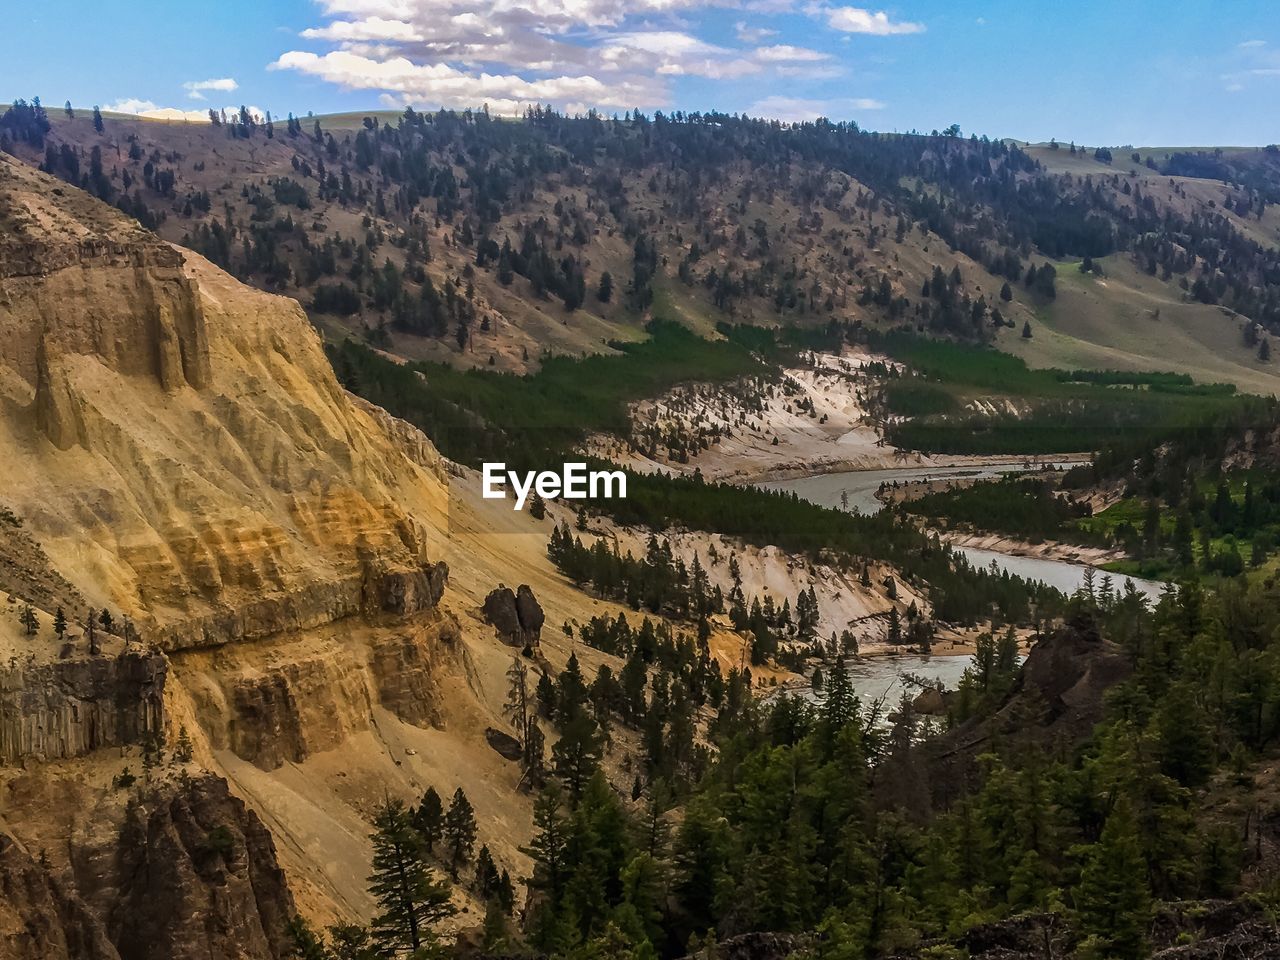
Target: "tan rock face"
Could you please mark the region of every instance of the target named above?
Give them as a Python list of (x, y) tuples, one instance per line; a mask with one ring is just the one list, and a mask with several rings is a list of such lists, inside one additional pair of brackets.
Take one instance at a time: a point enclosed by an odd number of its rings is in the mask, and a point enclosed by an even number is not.
[(317, 336), (295, 301), (250, 291), (191, 253), (169, 246), (104, 205), (6, 157), (0, 162), (0, 491), (60, 572), (84, 591), (88, 602), (132, 614), (144, 639), (168, 649), (213, 645), (314, 627), (357, 614), (408, 616), (436, 605), (446, 572), (434, 562), (422, 518), (443, 512), (447, 495), (440, 459), (421, 432), (351, 398), (335, 381)]
[[(389, 791), (414, 800), (428, 783), (447, 791), (461, 783), (505, 830), (490, 843), (515, 861), (528, 810), (508, 816), (519, 773), (484, 745), (483, 730), (503, 721), (495, 697), (507, 661), (481, 655), (481, 676), (445, 596), (451, 559), (467, 584), (494, 584), (511, 563), (512, 540), (490, 545), (476, 533), (450, 544), (449, 466), (422, 432), (347, 394), (336, 381), (317, 335), (296, 302), (247, 289), (194, 254), (164, 244), (110, 208), (0, 154), (0, 505), (22, 521), (0, 532), (0, 588), (40, 607), (41, 631), (26, 638), (0, 618), (0, 791), (7, 801), (0, 828), (21, 839), (23, 857), (0, 850), (0, 895), (24, 887), (0, 912), (0, 955), (68, 957), (278, 957), (283, 922), (294, 907), (264, 822), (227, 793), (229, 781), (274, 830), (301, 909), (313, 918), (368, 920), (368, 810)], [(161, 731), (172, 740), (185, 726), (198, 764), (227, 776), (184, 782), (168, 764), (128, 818), (99, 823), (97, 808), (127, 801), (115, 778), (140, 766), (139, 746)], [(106, 636), (104, 655), (91, 655), (83, 634), (89, 610), (105, 608), (135, 624), (140, 644)], [(540, 542), (527, 553), (545, 568), (536, 582), (543, 597), (557, 581)], [(68, 615), (68, 642), (54, 640), (49, 619), (58, 606)], [(56, 851), (52, 874), (29, 853), (47, 844)], [(18, 782), (43, 795), (27, 804), (13, 803)]]
[(369, 730), (375, 706), (385, 708), (401, 720), (422, 728), (441, 725), (447, 678), (457, 676), (460, 653), (459, 627), (450, 616), (433, 615), (376, 627), (343, 624), (310, 634), (297, 634), (214, 652), (197, 650), (172, 654), (175, 670), (194, 703), (199, 722), (214, 749), (227, 750), (267, 771), (337, 748), (354, 735)]
[(119, 954), (110, 940), (101, 919), (92, 913), (74, 891), (67, 890), (48, 869), (36, 861), (9, 836), (0, 833), (0, 954), (11, 960), (119, 960)]

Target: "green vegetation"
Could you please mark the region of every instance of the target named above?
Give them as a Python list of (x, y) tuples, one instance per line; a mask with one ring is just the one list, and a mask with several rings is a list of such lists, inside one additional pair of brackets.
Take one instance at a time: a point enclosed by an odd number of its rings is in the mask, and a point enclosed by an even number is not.
[(548, 357), (537, 374), (522, 376), (481, 371), (460, 371), (443, 364), (421, 363), (399, 366), (351, 339), (329, 348), (330, 358), (341, 381), (351, 390), (428, 430), (437, 445), (448, 457), (473, 466), (489, 459), (540, 467), (549, 452), (567, 452), (593, 432), (610, 432), (624, 437), (629, 431), (628, 403), (662, 394), (676, 384), (691, 380), (721, 382), (748, 375), (766, 375), (770, 369), (737, 340), (707, 341), (673, 322), (659, 320), (650, 324), (650, 338), (639, 343), (613, 344), (620, 353), (582, 358)]
[(1270, 472), (1241, 470), (1216, 480), (1204, 476), (1166, 500), (1127, 497), (1080, 525), (1093, 535), (1106, 537), (1129, 553), (1131, 559), (1108, 565), (1108, 569), (1166, 578), (1198, 571), (1232, 577), (1270, 571), (1270, 560), (1280, 540), (1280, 484)]
[[(981, 741), (981, 757), (957, 764), (964, 740), (919, 718), (905, 695), (887, 727), (854, 694), (841, 652), (824, 654), (821, 700), (752, 698), (737, 671), (711, 695), (698, 678), (706, 654), (662, 653), (653, 629), (592, 625), (626, 639), (621, 680), (604, 663), (591, 683), (574, 656), (556, 680), (541, 675), (536, 710), (562, 730), (556, 756), (535, 800), (526, 904), (520, 929), (508, 925), (511, 898), (491, 857), (477, 856), (475, 886), (490, 885), (485, 940), (553, 957), (672, 958), (750, 931), (819, 934), (796, 958), (964, 955), (954, 945), (976, 927), (1011, 921), (997, 934), (1066, 956), (1138, 960), (1177, 934), (1154, 921), (1163, 904), (1178, 904), (1179, 925), (1201, 909), (1190, 902), (1236, 897), (1274, 883), (1275, 866), (1254, 848), (1250, 823), (1257, 801), (1249, 773), (1279, 742), (1280, 607), (1269, 589), (1234, 582), (1207, 593), (1191, 582), (1150, 610), (1140, 595), (1082, 592), (1074, 598), (1068, 637), (1106, 636), (1125, 665), (1094, 729), (1071, 736), (1020, 683), (1013, 633), (986, 634), (950, 705), (943, 727), (1002, 731)], [(430, 876), (414, 813), (384, 814), (375, 841), (380, 916), (375, 941), (396, 950), (413, 944), (412, 911), (442, 904), (436, 895), (407, 896), (389, 868), (402, 861), (406, 877)], [(635, 780), (629, 804), (600, 768), (602, 734), (615, 719), (641, 730), (647, 761)], [(339, 938), (369, 934), (335, 927), (328, 947), (296, 921), (294, 940), (317, 948), (303, 956), (342, 957)], [(694, 738), (703, 704), (707, 749)]]
[(1078, 503), (1056, 491), (1051, 481), (1037, 477), (1007, 477), (1001, 479), (929, 494), (904, 502), (903, 509), (909, 513), (971, 526), (979, 530), (996, 532), (1034, 542), (1050, 539), (1080, 539), (1081, 529), (1075, 524), (1078, 518), (1090, 516), (1089, 504)]
[(978, 454), (1043, 454), (1095, 451), (1105, 447), (1136, 451), (1149, 449), (1171, 439), (1207, 430), (1224, 416), (1267, 404), (1261, 398), (1237, 396), (1231, 384), (1194, 384), (1188, 376), (1170, 373), (1030, 369), (1021, 359), (987, 348), (896, 333), (872, 338), (875, 346), (907, 365), (912, 375), (888, 380), (883, 394), (887, 413), (912, 418), (888, 425), (887, 436), (894, 445), (935, 453)]
[[(485, 460), (502, 460), (511, 468), (539, 469), (570, 454), (591, 430), (628, 433), (627, 400), (655, 395), (681, 380), (726, 380), (746, 373), (759, 374), (769, 369), (739, 342), (739, 337), (762, 338), (762, 332), (744, 332), (724, 341), (705, 341), (675, 324), (656, 322), (651, 340), (625, 347), (620, 355), (549, 360), (538, 374), (522, 377), (478, 371), (460, 372), (435, 364), (398, 365), (352, 340), (330, 349), (335, 370), (346, 387), (428, 431), (445, 456), (473, 466)], [(674, 525), (715, 532), (816, 557), (825, 555), (852, 570), (869, 558), (890, 561), (909, 582), (928, 586), (938, 619), (968, 624), (992, 615), (1005, 622), (1027, 622), (1033, 605), (1046, 613), (1061, 604), (1058, 592), (972, 566), (934, 539), (887, 513), (866, 517), (823, 508), (786, 493), (667, 475), (630, 473), (627, 499), (599, 499), (590, 508), (624, 523), (662, 530)]]
[(1073, 490), (1102, 479), (1100, 462), (1120, 463), (1112, 450), (1094, 464), (1074, 468), (1059, 478), (1009, 477), (923, 496), (904, 503), (901, 509), (914, 515), (951, 522), (1034, 541), (1051, 540), (1122, 549), (1129, 557), (1105, 565), (1107, 570), (1164, 581), (1203, 573), (1231, 577), (1270, 574), (1271, 560), (1280, 541), (1280, 483), (1271, 471), (1253, 469), (1220, 473), (1218, 463), (1189, 459), (1186, 447), (1171, 444), (1160, 461), (1129, 461), (1126, 495), (1097, 514), (1072, 498)]

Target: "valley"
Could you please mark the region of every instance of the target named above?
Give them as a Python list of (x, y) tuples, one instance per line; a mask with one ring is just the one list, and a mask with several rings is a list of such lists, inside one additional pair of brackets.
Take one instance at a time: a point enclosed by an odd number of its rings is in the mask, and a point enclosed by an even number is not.
[[(1273, 154), (1222, 153), (1216, 179), (1188, 151), (1156, 151), (1125, 161), (955, 133), (875, 135), (848, 123), (772, 123), (719, 114), (673, 116), (379, 112), (270, 121), (246, 111), (211, 124), (41, 111), (23, 101), (0, 118), (0, 853), (0, 954), (18, 960), (384, 960), (407, 956), (629, 958), (1184, 957), (1243, 941), (1260, 957), (1272, 948), (1277, 737), (1278, 417), (1269, 338), (1280, 329)], [(566, 463), (599, 477), (577, 496)]]

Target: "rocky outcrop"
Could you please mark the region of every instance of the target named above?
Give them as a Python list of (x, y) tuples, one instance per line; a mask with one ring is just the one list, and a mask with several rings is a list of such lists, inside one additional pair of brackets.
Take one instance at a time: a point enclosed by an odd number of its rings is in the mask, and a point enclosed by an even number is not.
[(509, 645), (521, 647), (536, 645), (539, 641), (541, 629), (545, 621), (545, 616), (530, 587), (522, 583), (514, 594), (506, 585), (500, 585), (486, 596), (482, 609), (482, 614), (487, 622), (494, 627), (500, 639)]
[(293, 899), (277, 860), (273, 838), (255, 813), (230, 793), (225, 780), (210, 775), (164, 791), (152, 801), (131, 808), (114, 848), (83, 855), (74, 866), (88, 902), (100, 911), (123, 960), (203, 960), (210, 957), (278, 958), (287, 955), (289, 939), (285, 928), (294, 913)]
[(393, 626), (332, 628), (321, 637), (299, 635), (218, 651), (187, 651), (174, 653), (174, 670), (192, 699), (200, 725), (214, 749), (227, 749), (266, 771), (340, 747), (347, 739), (372, 727), (375, 706), (383, 707), (408, 724), (434, 728), (443, 724), (444, 677), (457, 675), (461, 646), (457, 622), (450, 616), (437, 614)]
[(372, 644), (371, 666), (379, 702), (403, 721), (419, 726), (438, 726), (442, 722), (440, 679), (447, 661), (458, 655), (460, 648), (460, 635), (457, 623), (450, 617), (444, 617), (428, 628), (412, 631), (396, 631), (376, 637)]
[(93, 914), (78, 896), (64, 888), (47, 867), (29, 856), (12, 837), (0, 833), (0, 956), (10, 960), (121, 960), (120, 955), (110, 940), (102, 920)]
[(505, 759), (511, 761), (517, 761), (523, 758), (523, 751), (520, 741), (509, 734), (491, 727), (485, 729), (485, 737), (486, 741), (492, 749)]
[(81, 657), (40, 664), (16, 665), (0, 672), (0, 763), (11, 763), (28, 756), (44, 759), (62, 759), (84, 755), (99, 748), (137, 744), (164, 728), (163, 695), (168, 663), (161, 654), (134, 649), (112, 656)]
[(418, 428), (407, 421), (394, 416), (384, 409), (348, 391), (347, 396), (352, 404), (370, 416), (391, 439), (406, 457), (444, 482), (448, 483), (449, 469), (453, 464), (441, 455), (429, 438)]
[(369, 616), (389, 615), (400, 619), (416, 613), (432, 609), (439, 603), (448, 581), (448, 567), (443, 561), (420, 567), (405, 567), (391, 568), (372, 564), (367, 566), (362, 587), (361, 604), (363, 612)]
[(364, 563), (362, 571), (342, 580), (317, 581), (202, 616), (164, 626), (146, 634), (162, 650), (174, 651), (262, 639), (288, 632), (310, 630), (358, 615), (370, 619), (404, 619), (434, 609), (443, 595), (448, 579), (448, 566), (442, 562), (415, 565), (375, 562)]
[(80, 588), (89, 604), (131, 615), (144, 638), (167, 651), (261, 639), (284, 631), (313, 629), (359, 614), (372, 618), (406, 618), (435, 606), (447, 581), (447, 570), (433, 559), (432, 531), (447, 511), (447, 484), (440, 457), (422, 432), (352, 397), (337, 383), (316, 333), (295, 301), (250, 291), (193, 253), (166, 244), (112, 208), (6, 156), (0, 158), (0, 490), (57, 572)]
[(231, 793), (222, 778), (207, 776), (163, 782), (130, 800), (121, 822), (118, 808), (93, 815), (69, 843), (69, 856), (55, 867), (42, 857), (34, 858), (12, 838), (0, 833), (0, 957), (22, 960), (275, 960), (288, 956), (287, 924), (296, 911), (270, 835), (258, 817)]
[(1090, 733), (1102, 716), (1104, 692), (1130, 675), (1132, 666), (1120, 646), (1103, 638), (1091, 618), (1077, 617), (1032, 646), (1011, 694), (995, 713), (971, 719), (928, 745), (923, 768), (928, 770), (936, 808), (945, 810), (958, 795), (974, 788), (979, 774), (977, 758), (989, 749), (991, 740), (998, 737), (1005, 743), (1018, 742), (1049, 752), (1071, 749)]

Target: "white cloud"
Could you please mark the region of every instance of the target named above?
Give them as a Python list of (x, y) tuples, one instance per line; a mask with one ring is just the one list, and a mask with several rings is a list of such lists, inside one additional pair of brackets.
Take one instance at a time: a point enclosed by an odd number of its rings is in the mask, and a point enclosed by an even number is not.
[(769, 96), (753, 103), (744, 111), (750, 116), (774, 119), (786, 122), (805, 122), (824, 117), (834, 120), (848, 119), (856, 112), (883, 109), (884, 103), (868, 98), (844, 98), (823, 100), (795, 98), (783, 96)]
[(461, 108), (487, 103), (495, 113), (516, 114), (534, 103), (563, 103), (570, 100), (620, 108), (658, 105), (665, 101), (661, 90), (654, 82), (647, 85), (630, 80), (604, 82), (592, 75), (564, 76), (530, 80), (514, 74), (467, 73), (444, 63), (418, 65), (403, 57), (375, 60), (344, 51), (333, 51), (322, 56), (307, 52), (294, 51), (284, 54), (271, 66), (276, 69), (293, 69), (354, 90), (381, 90), (391, 93), (400, 103)]
[(788, 44), (780, 44), (758, 48), (754, 54), (756, 59), (766, 62), (810, 62), (830, 59), (831, 54), (806, 48), (793, 46)]
[(199, 121), (208, 122), (208, 110), (187, 110), (171, 107), (161, 107), (151, 101), (137, 98), (124, 98), (114, 103), (103, 105), (101, 109), (108, 112), (131, 114), (153, 119)]
[(414, 41), (423, 39), (414, 26), (404, 20), (390, 19), (375, 16), (360, 21), (335, 21), (321, 28), (310, 28), (302, 31), (301, 36), (307, 39), (350, 42), (369, 41)]
[(189, 98), (203, 100), (205, 92), (215, 91), (220, 92), (230, 92), (238, 89), (238, 83), (232, 78), (217, 78), (200, 81), (188, 81), (183, 84), (183, 88), (187, 91)]
[[(209, 122), (209, 109), (188, 110), (174, 107), (162, 107), (152, 101), (136, 98), (124, 98), (110, 104), (104, 104), (101, 109), (108, 112), (131, 114), (150, 119), (171, 120), (180, 120), (192, 122)], [(265, 118), (265, 111), (255, 106), (247, 106), (249, 113), (260, 122)], [(226, 106), (220, 110), (229, 117), (239, 114), (240, 106)]]
[(923, 32), (925, 28), (923, 24), (906, 21), (894, 21), (884, 11), (872, 12), (866, 9), (848, 6), (826, 8), (822, 10), (830, 27), (844, 32), (877, 35), (882, 36)]
[(785, 64), (774, 67), (775, 74), (781, 77), (810, 80), (831, 80), (845, 76), (847, 72), (845, 68), (836, 65), (820, 64)]
[(773, 36), (777, 35), (778, 31), (773, 29), (760, 27), (752, 27), (743, 21), (739, 21), (734, 24), (735, 35), (740, 42), (754, 44)]
[(847, 35), (851, 31), (886, 34), (916, 32), (924, 27), (852, 7), (833, 7), (820, 0), (802, 8), (800, 0), (317, 0), (322, 20), (300, 34), (314, 48), (285, 50), (270, 68), (297, 71), (349, 89), (374, 91), (385, 103), (423, 108), (477, 106), (486, 101), (494, 112), (520, 112), (533, 101), (556, 106), (656, 109), (671, 105), (676, 78), (695, 76), (723, 82), (760, 75), (826, 80), (844, 74), (829, 53), (771, 40), (779, 31), (744, 20), (734, 23), (735, 41), (705, 39), (703, 15), (710, 9), (736, 8), (747, 18), (784, 12), (807, 14)]
[(1243, 49), (1258, 48), (1266, 46), (1266, 41), (1261, 39), (1251, 39), (1238, 44), (1239, 47)]
[(676, 57), (690, 55), (718, 55), (732, 52), (724, 48), (709, 44), (689, 34), (675, 31), (641, 31), (610, 35), (609, 39), (612, 44), (650, 53)]

